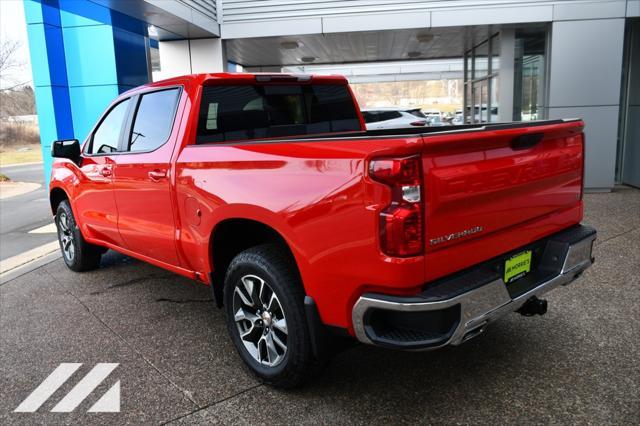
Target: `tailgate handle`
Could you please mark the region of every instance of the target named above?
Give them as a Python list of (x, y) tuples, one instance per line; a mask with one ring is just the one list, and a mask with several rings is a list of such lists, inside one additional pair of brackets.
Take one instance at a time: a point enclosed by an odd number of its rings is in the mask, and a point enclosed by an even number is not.
[(543, 133), (534, 133), (530, 134), (524, 134), (519, 136), (515, 138), (511, 141), (511, 145), (512, 149), (516, 150), (520, 150), (532, 148), (536, 145), (543, 139), (544, 135)]

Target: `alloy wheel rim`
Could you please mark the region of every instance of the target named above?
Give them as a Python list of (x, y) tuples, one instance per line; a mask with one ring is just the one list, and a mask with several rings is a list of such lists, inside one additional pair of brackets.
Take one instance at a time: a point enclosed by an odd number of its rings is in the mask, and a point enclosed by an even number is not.
[(282, 362), (287, 350), (288, 332), (285, 314), (281, 304), (275, 292), (263, 279), (254, 275), (244, 275), (234, 287), (233, 304), (234, 320), (241, 340), (248, 353), (260, 364), (269, 367), (274, 367)]
[(58, 232), (60, 241), (62, 248), (63, 253), (65, 257), (68, 261), (73, 261), (75, 254), (75, 243), (73, 233), (70, 226), (69, 220), (69, 216), (63, 212), (60, 216), (58, 220)]

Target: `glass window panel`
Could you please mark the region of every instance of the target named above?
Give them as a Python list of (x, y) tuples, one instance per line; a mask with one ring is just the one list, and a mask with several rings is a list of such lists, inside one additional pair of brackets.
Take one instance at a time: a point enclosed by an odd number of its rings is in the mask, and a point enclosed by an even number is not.
[(492, 74), (499, 73), (500, 69), (500, 54), (501, 50), (500, 39), (500, 35), (496, 35), (491, 38), (491, 66)]
[(524, 29), (516, 31), (516, 42), (514, 76), (515, 80), (514, 91), (514, 119), (525, 121), (542, 119), (544, 101), (546, 33), (543, 28), (534, 28), (532, 29)]
[(472, 122), (473, 113), (472, 112), (473, 99), (472, 95), (472, 84), (468, 83), (465, 89), (466, 91), (466, 102), (464, 110), (464, 123), (467, 124)]
[(126, 99), (112, 108), (99, 125), (94, 134), (92, 140), (91, 147), (89, 151), (90, 154), (104, 154), (118, 151), (118, 145), (122, 128), (126, 118), (130, 99)]
[(498, 103), (499, 97), (499, 76), (496, 76), (491, 79), (491, 92), (490, 107), (489, 116), (490, 122), (499, 122), (499, 107)]
[(179, 89), (171, 89), (146, 94), (142, 95), (135, 117), (132, 131), (129, 143), (130, 152), (151, 151), (156, 149), (162, 145), (168, 140), (173, 124), (179, 93)]
[(474, 84), (473, 93), (473, 106), (471, 109), (472, 118), (474, 123), (479, 123), (481, 119), (480, 114), (481, 92), (481, 88), (480, 84)]
[[(351, 96), (346, 85), (321, 85), (297, 86), (277, 85), (253, 86), (215, 86), (205, 87), (201, 107), (197, 143), (208, 143), (229, 140), (242, 140), (275, 137), (298, 136), (329, 132), (354, 131), (360, 130), (360, 122)], [(368, 120), (374, 119), (370, 113)]]
[(482, 78), (488, 74), (488, 66), (489, 44), (487, 40), (483, 43), (475, 48), (475, 62), (474, 60), (475, 68), (474, 79)]
[(486, 80), (481, 83), (481, 92), (480, 97), (481, 95), (480, 110), (480, 122), (485, 123), (489, 121), (488, 114), (488, 81)]

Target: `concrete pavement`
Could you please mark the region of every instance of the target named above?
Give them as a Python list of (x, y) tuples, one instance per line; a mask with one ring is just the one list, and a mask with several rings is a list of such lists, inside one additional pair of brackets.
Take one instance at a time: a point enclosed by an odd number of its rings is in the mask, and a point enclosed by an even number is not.
[[(527, 318), (514, 314), (489, 327), (485, 334), (459, 347), (424, 353), (407, 353), (357, 346), (337, 356), (321, 376), (301, 390), (282, 392), (262, 385), (244, 370), (226, 333), (222, 312), (213, 307), (208, 288), (164, 271), (111, 252), (97, 271), (75, 275), (59, 259), (0, 286), (0, 424), (69, 423), (95, 424), (202, 423), (334, 424), (429, 423), (449, 424), (466, 423), (554, 423), (635, 424), (640, 414), (640, 191), (622, 187), (611, 194), (588, 194), (585, 223), (598, 227), (599, 235), (595, 248), (596, 264), (577, 282), (549, 294), (549, 313), (543, 317)], [(21, 401), (62, 362), (84, 363), (77, 375), (64, 385), (35, 413), (12, 413)], [(48, 412), (97, 362), (120, 362), (119, 367), (72, 413)], [(87, 409), (117, 380), (121, 381), (121, 413), (86, 413)]]
[(12, 181), (21, 182), (37, 183), (41, 187), (30, 192), (5, 199), (0, 199), (0, 260), (9, 259), (19, 254), (56, 240), (55, 232), (34, 234), (28, 232), (52, 223), (52, 217), (49, 205), (49, 201), (44, 178), (43, 165), (39, 164), (7, 166), (0, 167), (0, 173), (7, 175)]

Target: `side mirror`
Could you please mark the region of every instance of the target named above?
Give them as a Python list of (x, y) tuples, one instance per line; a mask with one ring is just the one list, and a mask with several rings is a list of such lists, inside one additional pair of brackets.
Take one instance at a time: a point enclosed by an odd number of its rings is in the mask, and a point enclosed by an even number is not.
[(58, 140), (53, 142), (52, 149), (52, 157), (57, 158), (65, 158), (69, 159), (75, 163), (79, 161), (81, 152), (80, 147), (79, 141), (76, 139), (72, 139), (68, 140)]

